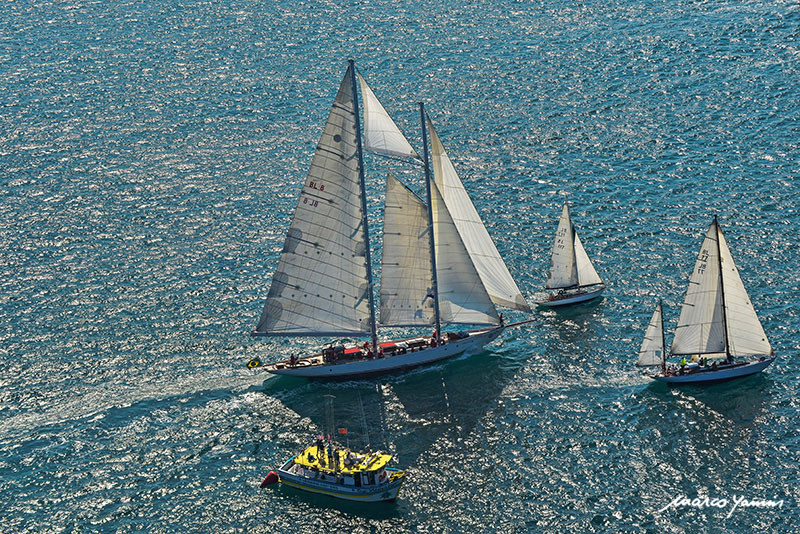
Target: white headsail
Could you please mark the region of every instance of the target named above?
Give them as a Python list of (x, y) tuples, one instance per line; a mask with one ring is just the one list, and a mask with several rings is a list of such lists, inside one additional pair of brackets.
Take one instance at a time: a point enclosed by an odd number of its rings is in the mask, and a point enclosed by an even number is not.
[(770, 355), (772, 349), (754, 308), (746, 291), (721, 229), (718, 232), (721, 258), (722, 276), (728, 337), (729, 352), (735, 356)]
[(602, 280), (599, 276), (583, 246), (579, 237), (576, 231), (574, 231), (574, 243), (576, 267), (578, 272), (578, 281), (580, 286), (585, 286), (597, 284), (601, 284)]
[(427, 210), (423, 202), (395, 178), (387, 173), (383, 243), (380, 318), (380, 324), (388, 326), (420, 326), (433, 324), (434, 305), (432, 291), (433, 282), (431, 262), (429, 251), (430, 247)]
[(254, 335), (362, 335), (370, 331), (367, 274), (365, 256), (366, 235), (362, 222), (355, 116), (356, 110), (352, 91), (354, 71), (349, 67), (332, 107), (302, 190), (262, 314)]
[(490, 298), (462, 240), (439, 190), (435, 182), (431, 180), (431, 190), (434, 236), (437, 270), (437, 280), (441, 319), (442, 323), (485, 324), (492, 325), (499, 324), (500, 320)]
[(364, 116), (364, 148), (369, 151), (380, 154), (397, 157), (403, 157), (420, 159), (415, 151), (367, 84), (359, 72), (358, 77), (362, 92)]
[(664, 358), (663, 317), (661, 302), (659, 302), (647, 327), (641, 347), (639, 351), (637, 365), (645, 367), (662, 365)]
[(685, 299), (673, 340), (671, 351), (673, 355), (705, 354), (725, 356), (725, 335), (717, 240), (718, 235), (716, 221), (709, 228), (702, 244), (694, 269), (691, 274)]
[(563, 207), (553, 245), (550, 270), (546, 284), (546, 289), (555, 289), (573, 287), (579, 285), (578, 270), (576, 260), (574, 232), (567, 203)]
[(531, 310), (518, 288), (467, 193), (430, 120), (426, 121), (430, 134), (433, 160), (434, 180), (458, 232), (487, 291), (493, 302), (499, 305), (527, 312)]

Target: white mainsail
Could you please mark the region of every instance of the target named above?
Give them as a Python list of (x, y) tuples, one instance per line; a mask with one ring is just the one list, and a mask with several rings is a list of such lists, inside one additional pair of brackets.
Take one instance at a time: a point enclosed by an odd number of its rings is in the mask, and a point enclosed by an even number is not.
[(663, 319), (662, 304), (659, 302), (648, 325), (638, 356), (637, 366), (645, 367), (662, 365), (664, 358)]
[(725, 356), (725, 342), (724, 311), (722, 305), (722, 288), (720, 282), (719, 262), (717, 240), (717, 226), (715, 220), (709, 228), (703, 242), (693, 271), (690, 277), (687, 292), (676, 329), (671, 351), (673, 355), (706, 354), (713, 354), (721, 357)]
[(728, 337), (729, 352), (735, 356), (770, 355), (772, 348), (746, 291), (721, 229), (718, 232), (722, 271), (722, 276)]
[(367, 272), (365, 257), (366, 237), (362, 221), (355, 115), (356, 111), (352, 92), (354, 71), (350, 66), (340, 86), (305, 181), (261, 317), (254, 335), (361, 335), (370, 332)]
[(383, 241), (382, 272), (380, 308), (380, 324), (387, 326), (422, 326), (434, 324), (434, 305), (432, 292), (433, 282), (431, 262), (429, 253), (430, 245), (427, 210), (423, 202), (395, 178), (387, 173)]
[(372, 152), (390, 156), (420, 159), (415, 151), (375, 95), (362, 76), (358, 73), (362, 93), (364, 116), (364, 148)]
[(463, 185), (434, 128), (432, 123), (428, 118), (427, 123), (430, 134), (433, 160), (434, 180), (464, 245), (492, 301), (499, 305), (527, 312), (531, 310), (513, 279)]
[(574, 235), (575, 262), (578, 273), (578, 282), (580, 286), (588, 286), (602, 283), (602, 280), (599, 276), (586, 252), (576, 231), (575, 230)]
[(553, 245), (550, 270), (546, 284), (546, 289), (556, 289), (574, 287), (579, 284), (578, 269), (576, 260), (574, 231), (570, 217), (568, 205), (564, 203)]
[(495, 325), (500, 323), (499, 317), (456, 227), (436, 183), (431, 179), (431, 190), (434, 236), (437, 271), (437, 283), (440, 309), (441, 323), (481, 324)]

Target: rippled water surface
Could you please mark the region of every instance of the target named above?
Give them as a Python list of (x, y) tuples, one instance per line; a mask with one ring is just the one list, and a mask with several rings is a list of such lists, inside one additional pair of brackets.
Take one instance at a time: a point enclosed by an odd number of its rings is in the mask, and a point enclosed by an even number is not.
[[(0, 525), (1, 532), (486, 532), (800, 532), (798, 401), (800, 194), (800, 98), (800, 11), (795, 1), (649, 2), (381, 1), (8, 1), (0, 5)], [(247, 335), (258, 319), (296, 198), (348, 58), (352, 57), (413, 144), (420, 145), (415, 102), (424, 101), (473, 199), (524, 293), (531, 297), (544, 283), (560, 205), (569, 198), (577, 228), (608, 289), (602, 301), (557, 312), (536, 312), (534, 324), (510, 331), (481, 353), (386, 379), (321, 384), (252, 373), (245, 363), (256, 355), (268, 361), (313, 348), (326, 340), (254, 340)], [(705, 388), (670, 389), (649, 383), (632, 365), (656, 299), (664, 298), (668, 329), (674, 326), (701, 236), (716, 213), (779, 360), (760, 376)], [(335, 395), (336, 424), (349, 429), (350, 443), (388, 447), (410, 475), (396, 503), (365, 507), (279, 488), (259, 489), (259, 481), (321, 430), (325, 395)], [(678, 495), (784, 500), (783, 508), (765, 509), (661, 509)], [(385, 162), (367, 158), (371, 224), (379, 230)], [(418, 188), (422, 177), (407, 170), (399, 173)]]

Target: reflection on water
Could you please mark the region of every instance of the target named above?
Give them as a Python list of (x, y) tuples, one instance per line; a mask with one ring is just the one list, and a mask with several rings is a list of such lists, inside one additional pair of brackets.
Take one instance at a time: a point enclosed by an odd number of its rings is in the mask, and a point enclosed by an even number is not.
[[(0, 532), (420, 532), (797, 532), (799, 367), (798, 242), (797, 65), (797, 2), (580, 2), (405, 2), (182, 2), (33, 2), (4, 2), (0, 17), (3, 33), (0, 120), (0, 238), (4, 244), (0, 265)], [(317, 140), (348, 57), (353, 58), (401, 129), (419, 146), (418, 116), (411, 102), (425, 101), (474, 204), (525, 295), (540, 288), (552, 243), (553, 209), (569, 194), (591, 256), (609, 286), (602, 301), (535, 313), (536, 322), (513, 330), (479, 354), (380, 380), (324, 384), (254, 375), (242, 365), (257, 355), (267, 362), (316, 349), (320, 339), (253, 340), (245, 334), (256, 322)], [(737, 264), (780, 360), (762, 375), (701, 389), (648, 385), (632, 364), (657, 297), (681, 299), (698, 236), (716, 211), (735, 242)], [(356, 445), (387, 446), (411, 472), (396, 505), (378, 513), (318, 497), (257, 488), (265, 472), (305, 445), (324, 427), (324, 395), (336, 396), (336, 422)], [(705, 511), (656, 514), (676, 493), (785, 497), (793, 505), (780, 511), (748, 511), (729, 518)], [(370, 225), (379, 234), (387, 160), (365, 164)], [(680, 302), (666, 302), (667, 324), (675, 325)], [(404, 175), (414, 188), (423, 182), (416, 168)]]
[[(740, 485), (749, 470), (775, 461), (767, 456), (763, 446), (770, 432), (768, 425), (771, 417), (766, 408), (766, 400), (770, 396), (773, 383), (766, 375), (758, 375), (706, 386), (672, 387), (654, 382), (633, 395), (641, 411), (635, 419), (634, 431), (644, 438), (638, 453), (650, 473), (653, 485), (674, 487), (672, 493), (729, 495), (733, 490), (745, 491), (749, 489)], [(703, 481), (702, 487), (697, 485), (698, 479)]]
[(483, 416), (496, 400), (516, 369), (515, 364), (500, 366), (502, 358), (490, 352), (483, 352), (397, 375), (379, 379), (341, 382), (318, 382), (295, 378), (275, 377), (264, 381), (264, 394), (275, 396), (288, 408), (304, 418), (308, 418), (320, 433), (325, 427), (324, 401), (326, 395), (334, 395), (335, 427), (345, 429), (347, 433), (337, 437), (355, 447), (368, 446), (375, 448), (381, 447), (393, 452), (399, 465), (404, 467), (414, 465), (434, 441), (442, 439), (457, 441), (473, 431), (479, 418)]

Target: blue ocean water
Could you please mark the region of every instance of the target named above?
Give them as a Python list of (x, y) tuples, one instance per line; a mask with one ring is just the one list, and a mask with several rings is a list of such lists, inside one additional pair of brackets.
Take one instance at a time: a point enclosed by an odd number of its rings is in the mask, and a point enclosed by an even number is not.
[[(800, 194), (799, 13), (797, 2), (613, 0), (607, 2), (429, 1), (155, 1), (13, 0), (0, 4), (0, 509), (0, 532), (31, 532), (799, 532), (798, 401)], [(258, 320), (296, 198), (348, 58), (352, 57), (398, 123), (419, 146), (417, 102), (423, 100), (453, 161), (524, 294), (531, 296), (543, 286), (560, 205), (569, 198), (576, 227), (608, 288), (603, 301), (558, 312), (536, 312), (534, 324), (511, 331), (481, 353), (390, 378), (327, 384), (272, 378), (245, 368), (254, 355), (268, 361), (317, 347), (323, 340), (254, 340), (248, 334)], [(701, 236), (716, 213), (779, 360), (760, 376), (706, 388), (670, 389), (649, 383), (632, 365), (656, 300), (664, 298), (668, 331), (674, 326)], [(336, 426), (347, 427), (350, 443), (387, 447), (410, 474), (397, 503), (363, 507), (285, 490), (257, 488), (261, 479), (320, 431), (326, 394), (335, 395)], [(679, 496), (784, 500), (782, 508), (662, 509)], [(371, 224), (379, 229), (384, 163), (368, 158)], [(419, 187), (422, 178), (406, 170), (402, 177)]]

